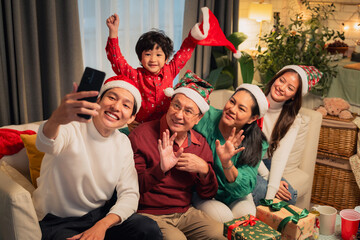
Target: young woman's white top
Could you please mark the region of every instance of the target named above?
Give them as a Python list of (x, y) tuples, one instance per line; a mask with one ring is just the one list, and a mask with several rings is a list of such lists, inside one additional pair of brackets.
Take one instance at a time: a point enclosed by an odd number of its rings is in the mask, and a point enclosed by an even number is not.
[[(295, 119), (293, 123), (288, 131), (282, 139), (280, 140), (279, 145), (276, 150), (273, 154), (271, 161), (271, 165), (270, 172), (262, 161), (260, 165), (258, 171), (259, 175), (268, 181), (268, 187), (265, 199), (273, 199), (278, 191), (283, 173), (295, 141), (300, 127), (301, 119), (299, 115)], [(285, 102), (275, 102), (269, 93), (267, 97), (270, 104), (270, 106), (267, 112), (264, 117), (263, 127), (263, 131), (268, 141), (269, 141), (276, 122), (282, 110), (282, 108)], [(268, 157), (266, 153), (265, 158)]]

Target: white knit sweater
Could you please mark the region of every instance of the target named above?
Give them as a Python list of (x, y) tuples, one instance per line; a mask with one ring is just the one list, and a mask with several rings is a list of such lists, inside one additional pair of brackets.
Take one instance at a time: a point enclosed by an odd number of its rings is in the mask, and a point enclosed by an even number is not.
[[(268, 187), (265, 199), (273, 199), (278, 191), (281, 179), (291, 151), (297, 136), (300, 126), (301, 119), (299, 115), (298, 115), (288, 131), (285, 135), (280, 141), (278, 147), (274, 153), (271, 160), (271, 165), (270, 172), (267, 168), (262, 161), (260, 165), (258, 171), (260, 175), (268, 181)], [(267, 97), (270, 103), (270, 107), (264, 117), (263, 131), (268, 140), (269, 141), (276, 122), (281, 112), (284, 102), (276, 102), (272, 99), (270, 93)]]
[(133, 154), (130, 142), (126, 135), (116, 131), (108, 137), (101, 136), (92, 122), (86, 123), (73, 122), (66, 125), (61, 125), (59, 134), (54, 141), (46, 137), (43, 133), (43, 124), (39, 128), (36, 145), (39, 150), (46, 153), (42, 161), (40, 176), (37, 180), (38, 188), (34, 191), (33, 198), (36, 211), (40, 221), (48, 212), (60, 217), (76, 217), (81, 216), (94, 209), (101, 207), (112, 195), (116, 188), (118, 198), (116, 204), (111, 208), (110, 212), (118, 215), (124, 221), (137, 210), (139, 197), (137, 173), (134, 165)]

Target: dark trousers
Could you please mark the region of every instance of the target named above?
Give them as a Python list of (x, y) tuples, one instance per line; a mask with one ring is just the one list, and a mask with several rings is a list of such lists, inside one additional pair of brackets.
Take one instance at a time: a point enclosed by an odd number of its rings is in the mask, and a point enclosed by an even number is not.
[[(39, 222), (42, 232), (42, 239), (47, 240), (63, 240), (83, 232), (92, 227), (97, 222), (106, 216), (114, 202), (111, 201), (102, 207), (94, 210), (80, 217), (68, 217), (64, 218), (58, 217), (52, 214), (47, 214), (43, 220)], [(128, 240), (136, 239), (143, 240), (158, 240), (162, 239), (162, 234), (156, 222), (148, 217), (137, 214), (133, 214), (129, 218), (119, 225), (115, 225), (106, 231), (105, 239)]]

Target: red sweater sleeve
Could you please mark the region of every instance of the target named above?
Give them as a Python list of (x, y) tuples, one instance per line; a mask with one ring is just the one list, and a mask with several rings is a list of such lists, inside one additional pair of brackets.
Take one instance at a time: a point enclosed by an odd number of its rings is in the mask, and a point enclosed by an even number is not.
[(108, 38), (107, 44), (105, 49), (106, 51), (107, 57), (111, 64), (111, 66), (114, 72), (118, 75), (124, 75), (130, 78), (131, 79), (137, 79), (137, 70), (133, 68), (129, 65), (124, 57), (121, 52), (119, 45), (118, 38)]
[[(141, 149), (144, 144), (142, 140), (143, 136), (139, 136), (135, 130), (129, 136), (132, 145), (134, 156), (135, 166), (138, 174), (139, 186), (139, 193), (146, 193), (159, 183), (160, 183), (162, 179), (166, 176), (161, 169), (160, 164), (147, 161), (146, 157), (142, 153)], [(157, 143), (156, 139), (152, 139), (147, 143), (153, 147), (154, 151), (157, 151)], [(153, 165), (149, 167), (149, 164), (153, 164)]]
[(187, 38), (185, 38), (180, 48), (176, 53), (171, 61), (169, 62), (169, 66), (173, 76), (175, 77), (184, 66), (191, 57), (194, 50), (197, 45), (195, 40), (194, 39), (194, 38), (189, 35)]
[(205, 178), (201, 178), (197, 173), (196, 180), (197, 178), (196, 189), (196, 190), (199, 196), (203, 199), (208, 199), (213, 197), (216, 195), (218, 188), (218, 184), (217, 180), (216, 175), (213, 168), (213, 155), (211, 150), (208, 144), (205, 139), (206, 138), (203, 138), (204, 142), (202, 143), (203, 147), (203, 149), (200, 157), (207, 162), (209, 167), (209, 171)]

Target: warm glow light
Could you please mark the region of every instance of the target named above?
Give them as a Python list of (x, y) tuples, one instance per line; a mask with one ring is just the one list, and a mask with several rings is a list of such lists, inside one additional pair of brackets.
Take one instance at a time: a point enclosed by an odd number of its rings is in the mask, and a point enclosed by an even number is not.
[(344, 26), (344, 31), (348, 30), (349, 28), (349, 26), (347, 25)]
[(249, 13), (249, 19), (251, 19), (255, 20), (259, 22), (264, 21), (270, 21), (272, 17), (272, 4), (262, 3), (252, 3), (250, 4)]
[(360, 30), (360, 23), (355, 23), (354, 25), (354, 29), (358, 31)]

